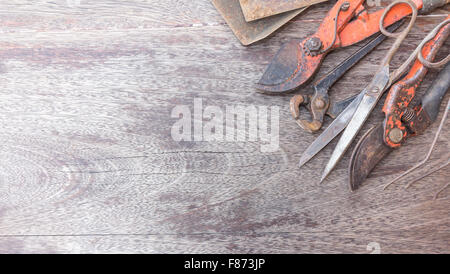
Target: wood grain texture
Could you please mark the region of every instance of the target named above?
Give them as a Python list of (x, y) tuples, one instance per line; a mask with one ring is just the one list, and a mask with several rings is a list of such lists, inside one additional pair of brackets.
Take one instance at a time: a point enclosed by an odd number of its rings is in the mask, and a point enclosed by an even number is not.
[[(438, 123), (430, 127), (425, 134), (408, 140), (407, 144), (384, 159), (357, 192), (349, 192), (347, 184), (348, 153), (323, 185), (316, 184), (336, 141), (302, 169), (296, 167), (300, 155), (316, 136), (301, 131), (290, 116), (288, 103), (291, 96), (268, 96), (257, 93), (253, 86), (278, 48), (290, 38), (306, 36), (315, 30), (332, 3), (322, 3), (311, 8), (270, 37), (250, 47), (241, 46), (209, 0), (124, 1), (102, 0), (59, 1), (41, 0), (36, 1), (14, 0), (0, 3), (0, 144), (0, 253), (273, 253), (367, 253), (366, 247), (369, 242), (379, 242), (382, 253), (450, 253), (450, 189), (445, 190), (437, 201), (432, 200), (434, 193), (448, 181), (450, 169), (444, 169), (426, 178), (405, 191), (401, 182), (382, 192), (383, 185), (424, 156)], [(176, 105), (186, 105), (193, 109), (193, 98), (202, 98), (204, 106), (249, 105), (280, 107), (280, 151), (262, 154), (259, 142), (174, 142), (170, 135), (172, 123), (171, 112)], [(391, 38), (346, 74), (330, 91), (332, 99), (341, 99), (357, 92), (370, 80), (377, 65), (392, 43)], [(447, 6), (426, 16), (422, 15), (395, 58), (394, 66), (401, 64), (424, 36), (450, 12)], [(448, 157), (450, 130), (444, 129), (427, 170), (438, 165)], [(323, 75), (359, 46), (330, 53), (317, 76)], [(363, 132), (383, 119), (380, 104), (364, 127)], [(422, 83), (421, 94), (431, 84), (434, 72)], [(448, 42), (441, 51), (448, 54), (450, 48)]]

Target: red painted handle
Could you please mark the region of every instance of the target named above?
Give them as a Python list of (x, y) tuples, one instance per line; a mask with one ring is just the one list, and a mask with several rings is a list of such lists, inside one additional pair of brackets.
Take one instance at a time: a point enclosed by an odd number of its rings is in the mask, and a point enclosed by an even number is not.
[[(360, 14), (357, 19), (347, 24), (345, 28), (340, 32), (340, 46), (343, 47), (355, 44), (380, 31), (379, 26), (379, 22), (384, 11), (384, 9), (371, 13), (365, 11)], [(387, 15), (384, 21), (384, 27), (389, 26), (398, 21), (411, 14), (411, 8), (405, 4), (395, 5)], [(416, 5), (419, 10), (424, 6), (422, 0), (412, 0)]]
[[(394, 148), (399, 147), (406, 138), (408, 134), (410, 134), (406, 127), (415, 128), (408, 116), (416, 116), (414, 115), (422, 110), (418, 109), (413, 109), (408, 107), (415, 96), (416, 90), (420, 85), (428, 71), (428, 69), (418, 60), (416, 60), (409, 72), (404, 78), (392, 86), (387, 96), (383, 109), (386, 116), (384, 122), (384, 140), (387, 145)], [(440, 30), (436, 36), (423, 47), (422, 53), (425, 58), (430, 61), (433, 61), (438, 51), (445, 42), (450, 33), (450, 25), (447, 25)], [(403, 136), (399, 138), (400, 131)], [(391, 133), (395, 130), (395, 134)]]

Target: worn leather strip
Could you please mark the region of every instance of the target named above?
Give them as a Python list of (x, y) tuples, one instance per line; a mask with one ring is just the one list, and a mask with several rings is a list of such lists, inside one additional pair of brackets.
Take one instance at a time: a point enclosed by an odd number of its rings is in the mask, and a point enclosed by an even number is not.
[(299, 14), (306, 8), (299, 9), (280, 14), (252, 22), (246, 22), (240, 5), (239, 0), (211, 0), (214, 5), (223, 17), (232, 30), (235, 35), (243, 45), (249, 45), (260, 40), (265, 38), (282, 26)]
[(326, 0), (240, 0), (240, 2), (246, 21), (249, 22), (289, 11), (295, 10), (301, 8), (307, 7), (318, 3), (328, 1)]

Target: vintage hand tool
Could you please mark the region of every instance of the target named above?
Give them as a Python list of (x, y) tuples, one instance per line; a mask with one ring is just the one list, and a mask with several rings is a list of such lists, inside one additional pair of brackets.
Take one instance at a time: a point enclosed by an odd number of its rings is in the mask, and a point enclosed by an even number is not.
[[(318, 69), (325, 56), (331, 51), (340, 47), (344, 47), (355, 44), (380, 31), (379, 24), (380, 19), (385, 10), (380, 10), (369, 14), (363, 6), (364, 0), (338, 0), (334, 7), (328, 13), (316, 33), (304, 39), (294, 39), (285, 44), (276, 55), (255, 87), (264, 92), (275, 93), (289, 92), (297, 88), (311, 78)], [(411, 14), (411, 9), (405, 4), (395, 6), (386, 17), (384, 23), (388, 26), (401, 19)], [(445, 4), (450, 2), (450, 0), (412, 0), (421, 11), (425, 13)]]
[(328, 0), (282, 0), (284, 1), (276, 0), (240, 0), (240, 4), (246, 21), (248, 22), (271, 16), (293, 10), (310, 6)]
[[(380, 33), (376, 38), (373, 39), (356, 52), (346, 59), (329, 73), (316, 82), (313, 87), (315, 92), (311, 95), (305, 95), (301, 94), (293, 96), (290, 102), (290, 107), (291, 113), (299, 126), (305, 130), (312, 133), (317, 131), (322, 127), (324, 116), (327, 115), (334, 119), (351, 103), (356, 96), (351, 97), (335, 103), (331, 103), (328, 94), (329, 88), (347, 72), (352, 67), (388, 37)], [(311, 112), (311, 120), (300, 118), (300, 107), (303, 106)], [(388, 31), (394, 31), (404, 22), (401, 20), (388, 27)]]
[[(430, 157), (436, 145), (438, 139), (442, 130), (447, 117), (450, 105), (450, 100), (448, 100), (447, 106), (445, 110), (445, 112), (438, 129), (436, 133), (432, 143), (425, 158), (421, 161), (397, 177), (387, 184), (385, 185), (384, 190), (392, 184), (419, 168), (426, 164)], [(434, 169), (428, 172), (420, 177), (418, 178), (420, 179), (425, 177), (432, 173), (433, 173), (449, 165), (450, 163), (450, 155), (448, 152), (444, 158), (448, 159), (447, 160), (447, 162), (436, 169)], [(418, 181), (418, 179), (415, 179), (407, 184), (405, 188), (409, 188), (412, 184)], [(449, 82), (450, 84), (450, 81), (446, 81)]]
[(433, 67), (440, 66), (449, 61), (449, 56), (440, 62), (436, 63), (430, 63), (435, 57), (439, 49), (444, 43), (450, 34), (450, 15), (446, 20), (437, 26), (423, 41), (419, 46), (419, 57), (416, 61), (408, 74), (391, 88), (386, 99), (383, 110), (386, 116), (383, 123), (369, 130), (361, 139), (355, 148), (351, 158), (349, 171), (350, 181), (350, 188), (353, 190), (357, 189), (380, 160), (390, 153), (394, 149), (400, 147), (409, 136), (422, 134), (429, 125), (436, 120), (438, 113), (440, 104), (443, 97), (450, 87), (450, 65), (448, 62), (446, 66), (439, 74), (423, 99), (420, 105), (412, 107), (409, 105), (415, 96), (415, 92), (428, 71), (427, 67)]
[(239, 0), (211, 0), (214, 5), (223, 17), (232, 30), (235, 35), (243, 45), (248, 45), (265, 38), (302, 12), (305, 8), (294, 10), (252, 22), (246, 22), (240, 6)]
[[(334, 151), (326, 167), (321, 180), (321, 183), (335, 166), (357, 134), (377, 102), (381, 97), (383, 93), (393, 82), (397, 81), (414, 59), (417, 53), (410, 56), (398, 69), (391, 73), (389, 70), (389, 64), (398, 48), (409, 32), (415, 22), (417, 15), (417, 9), (411, 0), (398, 0), (388, 5), (379, 21), (380, 29), (384, 35), (397, 38), (381, 64), (372, 81), (358, 96), (309, 147), (302, 156), (300, 163), (300, 167), (304, 164), (323, 148), (343, 130), (345, 130)], [(412, 17), (406, 29), (399, 33), (391, 33), (386, 30), (383, 25), (384, 19), (392, 8), (402, 3), (407, 3), (412, 10)]]

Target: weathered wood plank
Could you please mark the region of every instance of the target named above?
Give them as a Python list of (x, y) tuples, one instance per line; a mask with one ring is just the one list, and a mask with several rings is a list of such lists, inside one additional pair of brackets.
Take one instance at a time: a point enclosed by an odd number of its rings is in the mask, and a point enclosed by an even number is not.
[[(15, 0), (0, 4), (0, 116), (2, 128), (0, 138), (0, 252), (156, 252), (160, 253), (203, 252), (235, 253), (346, 252), (365, 253), (367, 244), (374, 241), (380, 243), (383, 252), (416, 252), (449, 253), (450, 240), (449, 221), (449, 189), (436, 201), (431, 200), (434, 194), (448, 179), (449, 169), (444, 169), (405, 191), (400, 183), (385, 191), (380, 190), (384, 183), (409, 167), (427, 151), (430, 138), (437, 128), (437, 122), (423, 135), (410, 139), (403, 149), (395, 151), (379, 164), (363, 187), (351, 194), (346, 186), (348, 155), (341, 162), (324, 185), (317, 185), (317, 180), (335, 142), (301, 170), (296, 167), (300, 155), (315, 137), (300, 130), (290, 116), (288, 108), (290, 96), (268, 96), (257, 93), (253, 86), (281, 44), (292, 37), (304, 37), (318, 26), (330, 3), (320, 4), (304, 13), (268, 39), (250, 47), (241, 46), (209, 1), (81, 1), (79, 6), (63, 1), (33, 1)], [(178, 105), (188, 105), (192, 111), (194, 98), (202, 98), (204, 106), (213, 105), (224, 109), (226, 105), (278, 106), (280, 110), (280, 150), (269, 154), (260, 152), (261, 142), (175, 142), (171, 137), (171, 127), (177, 119), (171, 118), (171, 110)], [(344, 98), (359, 91), (369, 80), (380, 59), (388, 50), (393, 41), (387, 41), (343, 77), (331, 90), (332, 98)], [(394, 60), (394, 66), (400, 65), (419, 42), (448, 12), (447, 8), (419, 18), (417, 24)], [(329, 54), (318, 76), (325, 73), (356, 49), (358, 45)], [(445, 160), (450, 131), (444, 130), (428, 168)], [(379, 105), (363, 130), (381, 121), (383, 116)], [(432, 72), (422, 85), (421, 94), (431, 84)], [(449, 53), (448, 42), (441, 52)]]
[[(291, 253), (295, 250), (305, 253), (370, 253), (371, 249), (367, 249), (368, 242), (364, 239), (368, 234), (365, 232), (348, 234), (329, 232), (303, 233), (299, 232), (293, 233), (288, 232), (270, 233), (256, 233), (245, 235), (214, 234), (176, 235), (104, 235), (52, 236), (12, 236), (5, 238), (0, 238), (0, 252), (27, 253), (31, 252), (60, 253), (136, 253), (192, 253), (196, 254), (207, 253), (259, 254), (268, 252), (279, 254)], [(429, 231), (421, 232), (415, 232), (412, 238), (410, 231), (402, 231), (393, 234), (376, 232), (371, 236), (373, 240), (380, 244), (380, 253), (426, 253), (443, 253), (447, 250), (439, 243), (446, 233), (436, 232), (433, 239), (425, 240), (418, 235), (429, 235)], [(308, 241), (308, 239), (314, 239), (313, 243)]]

